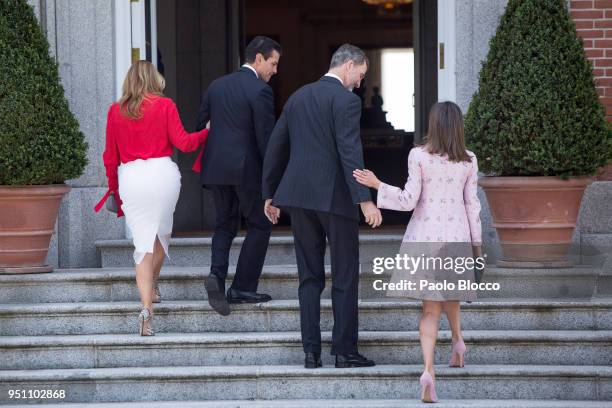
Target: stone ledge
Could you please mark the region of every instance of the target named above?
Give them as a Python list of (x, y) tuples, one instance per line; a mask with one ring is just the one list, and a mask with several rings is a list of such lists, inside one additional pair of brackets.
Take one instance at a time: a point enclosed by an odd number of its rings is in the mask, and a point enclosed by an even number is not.
[[(134, 280), (134, 272), (132, 268), (105, 268), (103, 269), (80, 269), (58, 270), (51, 274), (25, 275), (0, 275), (0, 298), (5, 303), (22, 303), (34, 300), (39, 303), (129, 301), (138, 299), (138, 292)], [(558, 299), (573, 298), (590, 299), (594, 294), (603, 295), (608, 293), (612, 277), (607, 275), (603, 276), (598, 269), (587, 267), (579, 267), (566, 269), (511, 269), (488, 266), (483, 281), (500, 284), (500, 291), (479, 293), (480, 299), (527, 298)], [(171, 266), (163, 268), (159, 281), (164, 301), (171, 300), (203, 300), (208, 298), (203, 283), (209, 272), (206, 267), (176, 267)], [(273, 299), (296, 299), (298, 295), (298, 274), (296, 265), (265, 265), (259, 284), (259, 292), (270, 294)], [(371, 272), (371, 264), (362, 265), (359, 294), (361, 298), (386, 299), (386, 292), (375, 290), (373, 283), (379, 280), (390, 282), (391, 276), (389, 272), (378, 275)], [(331, 282), (331, 270), (327, 265), (325, 288), (321, 298), (330, 298)], [(227, 285), (235, 274), (235, 267), (230, 267)]]
[[(62, 335), (44, 336), (0, 336), (0, 348), (40, 348), (77, 346), (81, 347), (90, 346), (121, 346), (202, 345), (222, 345), (229, 347), (252, 344), (277, 344), (301, 342), (300, 332), (296, 331), (291, 332), (205, 333), (162, 333), (152, 337), (144, 337), (131, 334)], [(502, 342), (539, 344), (544, 343), (612, 343), (612, 330), (464, 330), (463, 335), (466, 343), (477, 343), (481, 344)], [(359, 336), (359, 344), (389, 342), (419, 342), (419, 331), (360, 331)], [(451, 340), (451, 332), (443, 329), (439, 334), (438, 341), (447, 342)], [(322, 341), (331, 342), (331, 331), (322, 331)]]
[[(261, 366), (217, 366), (143, 367), (87, 369), (17, 370), (0, 371), (0, 401), (7, 401), (7, 389), (26, 389), (47, 388), (68, 390), (65, 402), (100, 402), (182, 399), (251, 399), (262, 400), (296, 398), (310, 398), (315, 395), (320, 399), (368, 399), (387, 398), (391, 395), (397, 398), (413, 398), (418, 395), (418, 379), (422, 372), (422, 364), (409, 365), (380, 365), (375, 367), (338, 369), (326, 367), (310, 371), (299, 365)], [(610, 389), (612, 378), (612, 367), (598, 366), (502, 365), (472, 365), (459, 369), (437, 366), (436, 371), (440, 395), (451, 395), (456, 398), (521, 399), (540, 399), (611, 400)], [(472, 387), (475, 381), (479, 387)]]
[[(216, 333), (159, 333), (154, 337), (141, 337), (134, 334), (109, 335), (7, 336), (0, 338), (0, 370), (19, 369), (19, 370), (159, 366), (276, 365), (297, 364), (303, 360), (301, 337), (299, 330), (290, 332)], [(469, 350), (469, 364), (604, 365), (612, 365), (612, 355), (608, 352), (612, 344), (612, 330), (543, 331), (539, 330), (503, 330), (479, 331), (465, 330), (464, 337)], [(379, 364), (417, 364), (422, 361), (418, 331), (400, 331), (360, 332), (359, 346), (361, 351)], [(449, 331), (442, 331), (436, 347), (436, 364), (444, 364), (449, 356), (451, 336)], [(333, 358), (328, 352), (331, 342), (331, 331), (322, 331), (323, 365), (333, 365)]]
[[(461, 304), (462, 311), (481, 310), (494, 312), (499, 309), (510, 310), (547, 310), (556, 309), (591, 310), (598, 309), (605, 310), (612, 309), (612, 299), (606, 299), (578, 300), (569, 299), (564, 301), (558, 300), (540, 300), (514, 299), (477, 301), (469, 304)], [(7, 314), (34, 315), (42, 313), (83, 313), (132, 312), (139, 309), (139, 302), (90, 302), (31, 304), (0, 304), (0, 316)], [(421, 301), (392, 301), (362, 299), (359, 303), (360, 309), (377, 310), (421, 310)], [(276, 311), (299, 310), (298, 300), (273, 300), (269, 302), (246, 305), (232, 305), (232, 310), (245, 312), (254, 311)], [(156, 313), (166, 312), (191, 311), (213, 311), (206, 301), (168, 301), (155, 306)], [(321, 299), (321, 309), (331, 309), (331, 300)]]
[[(297, 365), (265, 366), (193, 366), (171, 367), (133, 367), (86, 369), (11, 370), (0, 370), (0, 383), (11, 381), (27, 382), (34, 381), (101, 381), (124, 380), (160, 380), (167, 381), (186, 380), (198, 378), (203, 379), (244, 379), (251, 380), (259, 378), (376, 378), (382, 376), (388, 378), (418, 378), (422, 373), (423, 368), (421, 364), (415, 365), (382, 365), (364, 368), (349, 368), (340, 370), (329, 367), (324, 367), (314, 370), (309, 370)], [(440, 379), (445, 378), (471, 378), (477, 376), (502, 378), (513, 377), (594, 378), (612, 379), (612, 367), (608, 366), (537, 365), (469, 365), (460, 370), (442, 366), (436, 368), (436, 377)]]
[[(179, 404), (181, 408), (311, 408), (325, 403), (325, 408), (423, 408), (431, 406), (414, 399), (345, 399), (341, 400), (335, 399), (329, 399), (275, 400), (238, 400), (196, 401), (155, 401), (155, 407), (164, 408), (176, 408)], [(551, 400), (523, 400), (507, 399), (499, 400), (495, 399), (469, 400), (444, 399), (442, 403), (444, 408), (572, 408), (580, 407), (585, 408), (609, 408), (610, 401), (599, 401), (579, 400), (573, 401)], [(152, 403), (148, 401), (146, 402), (109, 403), (99, 404), (95, 403), (51, 405), (44, 405), (48, 408), (72, 407), (77, 408), (150, 408)], [(10, 405), (14, 408), (28, 408), (32, 405), (22, 405), (16, 406)]]
[[(404, 234), (386, 234), (380, 233), (368, 234), (360, 233), (359, 239), (360, 243), (401, 243)], [(170, 246), (182, 247), (197, 246), (212, 246), (212, 237), (190, 237), (188, 238), (170, 238)], [(133, 248), (132, 239), (115, 239), (113, 240), (99, 240), (95, 242), (96, 247), (101, 248), (105, 248), (124, 247)], [(292, 235), (274, 235), (270, 237), (270, 245), (294, 245), (294, 239)], [(241, 246), (244, 241), (245, 236), (237, 236), (233, 242), (233, 246)]]

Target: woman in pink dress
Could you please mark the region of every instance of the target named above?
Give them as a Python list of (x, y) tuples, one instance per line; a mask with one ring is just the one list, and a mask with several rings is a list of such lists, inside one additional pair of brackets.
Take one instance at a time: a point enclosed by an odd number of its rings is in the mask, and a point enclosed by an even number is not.
[[(481, 245), (480, 201), (477, 196), (477, 160), (474, 154), (466, 149), (464, 138), (463, 118), (459, 107), (450, 101), (433, 105), (429, 117), (429, 129), (425, 144), (411, 149), (408, 159), (408, 179), (403, 189), (383, 183), (370, 170), (354, 170), (354, 177), (362, 184), (378, 190), (377, 204), (379, 208), (403, 211), (414, 211), (403, 239), (402, 248), (428, 247), (432, 245), (461, 246), (472, 249), (470, 256), (482, 258)], [(463, 367), (466, 348), (462, 338), (460, 323), (460, 300), (473, 300), (473, 298), (462, 298), (460, 291), (452, 292), (450, 296), (446, 293), (441, 297), (440, 292), (433, 291), (429, 296), (426, 291), (418, 293), (423, 305), (419, 329), (425, 369), (420, 379), (421, 389), (421, 399), (425, 402), (437, 402), (435, 388), (434, 353), (441, 311), (446, 313), (452, 332), (452, 348), (449, 367)], [(416, 257), (420, 256), (421, 252), (410, 254)], [(448, 277), (455, 272), (449, 271)]]

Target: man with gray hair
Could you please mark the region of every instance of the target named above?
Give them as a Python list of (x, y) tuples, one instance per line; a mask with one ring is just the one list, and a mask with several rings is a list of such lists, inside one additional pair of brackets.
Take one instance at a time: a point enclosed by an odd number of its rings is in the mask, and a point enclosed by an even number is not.
[(336, 368), (373, 366), (374, 362), (359, 354), (357, 346), (358, 336), (359, 227), (359, 205), (368, 224), (374, 228), (382, 224), (381, 212), (372, 201), (370, 191), (355, 181), (352, 171), (364, 168), (360, 131), (361, 99), (350, 91), (359, 86), (368, 69), (368, 61), (362, 49), (346, 43), (333, 54), (329, 71), (320, 79), (297, 90), (288, 100), (270, 138), (264, 159), (262, 188), (266, 216), (275, 224), (278, 220), (281, 208), (290, 214), (295, 246), (299, 278), (299, 295), (301, 330), (306, 368), (321, 368), (320, 297), (325, 285), (324, 259), (326, 248), (326, 238), (329, 244), (332, 270), (332, 307), (334, 319), (331, 354), (336, 356)]

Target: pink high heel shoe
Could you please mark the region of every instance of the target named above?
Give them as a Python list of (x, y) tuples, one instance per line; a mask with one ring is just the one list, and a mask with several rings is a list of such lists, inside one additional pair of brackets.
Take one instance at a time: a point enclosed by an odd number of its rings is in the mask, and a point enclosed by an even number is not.
[(420, 377), (421, 393), (421, 398), (422, 402), (431, 403), (439, 402), (436, 394), (435, 387), (432, 376), (429, 372), (425, 371)]
[(461, 340), (452, 344), (451, 357), (449, 363), (449, 367), (464, 367), (464, 356), (466, 349), (465, 342)]

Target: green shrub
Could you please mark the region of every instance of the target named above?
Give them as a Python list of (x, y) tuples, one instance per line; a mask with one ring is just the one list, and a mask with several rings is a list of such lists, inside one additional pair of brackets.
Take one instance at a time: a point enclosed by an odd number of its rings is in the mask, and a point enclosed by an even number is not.
[(479, 88), (472, 101), (465, 119), (465, 128), (468, 145), (479, 158), (480, 169), (486, 174), (501, 176), (559, 176), (563, 178), (592, 174), (612, 159), (612, 144), (611, 129), (607, 122), (596, 91), (591, 66), (563, 0), (510, 0), (495, 35), (491, 40), (489, 53), (480, 73)]
[(49, 55), (49, 47), (32, 9), (25, 0), (0, 0), (0, 185), (33, 185), (61, 183), (68, 179), (80, 177), (87, 163), (87, 145), (78, 123), (70, 111), (59, 77), (57, 65)]

